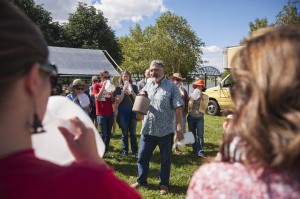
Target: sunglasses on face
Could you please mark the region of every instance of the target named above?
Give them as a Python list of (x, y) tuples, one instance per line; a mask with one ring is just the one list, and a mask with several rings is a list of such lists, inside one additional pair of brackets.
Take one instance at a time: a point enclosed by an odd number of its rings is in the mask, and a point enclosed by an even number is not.
[(180, 82), (182, 80), (180, 79), (175, 78), (172, 80)]
[(110, 76), (105, 76), (102, 78), (106, 79), (110, 79)]
[(84, 90), (84, 88), (82, 87), (73, 87), (77, 90)]

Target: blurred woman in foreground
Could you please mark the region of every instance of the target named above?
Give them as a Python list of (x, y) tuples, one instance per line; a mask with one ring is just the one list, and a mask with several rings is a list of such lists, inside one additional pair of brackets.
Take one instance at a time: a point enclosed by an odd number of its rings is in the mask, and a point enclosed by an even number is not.
[[(300, 198), (300, 81), (300, 27), (284, 26), (262, 29), (253, 33), (251, 38), (246, 42), (245, 46), (235, 57), (234, 67), (231, 71), (234, 81), (232, 98), (235, 104), (234, 119), (230, 128), (225, 134), (221, 148), (221, 162), (216, 162), (202, 166), (194, 175), (190, 183), (187, 194), (187, 198), (242, 198)], [(233, 141), (235, 146), (234, 154), (230, 154)]]
[(92, 129), (86, 127), (80, 120), (75, 118), (71, 120), (78, 132), (76, 137), (64, 127), (59, 128), (67, 143), (76, 161), (70, 165), (66, 166), (61, 166), (37, 158), (32, 148), (31, 135), (34, 133), (42, 133), (43, 129), (41, 123), (45, 113), (47, 103), (51, 88), (50, 83), (50, 77), (57, 74), (56, 68), (52, 65), (47, 63), (48, 57), (48, 52), (47, 45), (42, 35), (35, 25), (22, 13), (9, 2), (5, 0), (0, 0), (0, 83), (5, 94), (0, 100), (0, 198), (29, 198), (33, 199), (58, 198), (139, 198), (140, 196), (125, 183), (115, 177), (112, 170), (107, 166), (104, 160), (100, 158), (97, 152), (94, 134)]

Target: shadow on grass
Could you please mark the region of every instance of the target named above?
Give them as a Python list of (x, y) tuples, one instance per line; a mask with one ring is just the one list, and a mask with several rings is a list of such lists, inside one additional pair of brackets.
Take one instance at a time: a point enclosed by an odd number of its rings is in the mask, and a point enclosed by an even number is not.
[[(182, 150), (182, 154), (178, 155), (176, 155), (172, 154), (171, 161), (173, 165), (179, 166), (190, 165), (195, 163), (195, 159), (199, 159), (198, 158), (195, 153), (194, 155), (192, 152), (192, 148), (191, 145), (189, 146), (185, 146)], [(218, 146), (217, 144), (209, 143), (205, 143), (205, 146), (204, 146), (206, 154), (210, 157), (214, 157), (217, 155), (218, 151)], [(150, 161), (158, 164), (161, 162), (159, 150), (156, 149), (153, 154)]]

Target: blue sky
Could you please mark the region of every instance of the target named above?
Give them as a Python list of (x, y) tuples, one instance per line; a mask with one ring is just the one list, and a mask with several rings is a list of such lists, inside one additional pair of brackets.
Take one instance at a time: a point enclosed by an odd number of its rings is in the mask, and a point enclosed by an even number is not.
[[(261, 18), (266, 17), (269, 23), (275, 22), (277, 14), (282, 10), (283, 6), (287, 4), (288, 0), (252, 0), (248, 1), (244, 0), (81, 0), (89, 5), (93, 5), (98, 9), (102, 10), (105, 16), (108, 20), (109, 25), (115, 30), (116, 36), (120, 37), (129, 33), (129, 28), (134, 27), (136, 23), (140, 24), (142, 28), (155, 24), (155, 20), (165, 11), (170, 11), (185, 18), (197, 35), (205, 44), (203, 59), (209, 61), (204, 65), (211, 65), (217, 67), (222, 71), (222, 51), (224, 47), (239, 45), (240, 40), (247, 36), (249, 31), (249, 22), (254, 22), (256, 18)], [(47, 0), (34, 0), (38, 4), (44, 4), (44, 8), (48, 10), (52, 13), (53, 19), (62, 22), (67, 21), (68, 14), (76, 11), (77, 1), (71, 0), (63, 0), (59, 1)]]

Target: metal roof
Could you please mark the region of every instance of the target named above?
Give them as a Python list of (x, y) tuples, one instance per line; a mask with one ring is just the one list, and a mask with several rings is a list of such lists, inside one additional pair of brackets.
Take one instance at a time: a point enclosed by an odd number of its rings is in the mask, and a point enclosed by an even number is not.
[(84, 76), (99, 75), (100, 71), (105, 70), (109, 71), (110, 75), (115, 76), (119, 76), (119, 74), (113, 66), (109, 61), (105, 55), (102, 50), (73, 48), (59, 47), (48, 46), (50, 54), (49, 57), (49, 61), (55, 64), (58, 69), (58, 73), (62, 75), (79, 76)]

